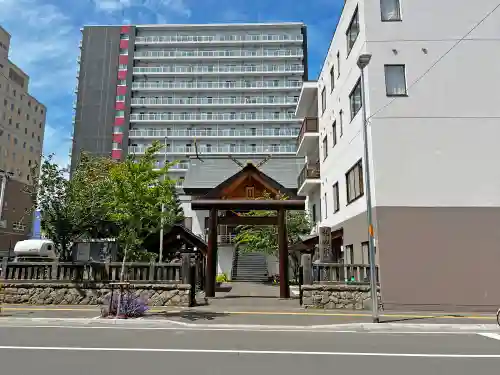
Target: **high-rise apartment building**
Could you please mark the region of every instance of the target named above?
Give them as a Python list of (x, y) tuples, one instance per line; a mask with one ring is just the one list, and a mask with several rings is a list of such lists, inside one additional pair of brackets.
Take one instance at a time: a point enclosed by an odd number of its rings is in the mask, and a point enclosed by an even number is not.
[(12, 248), (17, 241), (26, 239), (30, 232), (33, 212), (33, 204), (27, 188), (32, 182), (31, 170), (34, 165), (40, 164), (46, 115), (46, 107), (28, 94), (29, 76), (13, 63), (9, 58), (10, 34), (0, 26), (0, 251)]
[[(374, 216), (376, 256), (380, 269), (381, 292), (384, 306), (421, 306), (434, 309), (490, 309), (498, 304), (500, 293), (495, 284), (500, 257), (498, 224), (500, 220), (500, 176), (496, 155), (500, 135), (498, 93), (495, 83), (500, 80), (499, 49), (491, 46), (499, 39), (500, 11), (497, 0), (484, 0), (473, 3), (463, 0), (347, 0), (318, 80), (304, 84), (297, 110), (298, 117), (305, 118), (299, 140), (298, 154), (308, 159), (299, 180), (299, 194), (307, 196), (311, 213), (318, 226), (331, 227), (334, 262), (353, 264), (369, 264), (366, 189), (366, 166), (369, 165)], [(364, 158), (363, 108), (367, 114), (369, 161)], [(370, 54), (372, 59), (364, 69), (364, 83), (358, 63), (359, 56)]]
[(179, 161), (171, 171), (182, 185), (183, 176), (189, 167), (188, 158), (194, 155), (295, 155), (300, 124), (294, 115), (303, 80), (307, 80), (307, 58), (306, 27), (300, 23), (278, 23), (272, 24), (145, 25), (137, 26), (89, 26), (82, 29), (81, 53), (75, 117), (72, 162), (73, 169), (82, 150), (99, 155), (110, 155), (118, 160), (128, 153), (140, 155), (155, 140), (165, 143), (165, 147), (158, 159), (159, 166), (165, 161)]

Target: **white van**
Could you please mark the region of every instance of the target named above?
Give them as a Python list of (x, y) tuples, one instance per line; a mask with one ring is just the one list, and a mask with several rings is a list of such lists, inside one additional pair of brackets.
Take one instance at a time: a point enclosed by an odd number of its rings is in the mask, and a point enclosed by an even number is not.
[(44, 261), (51, 262), (57, 260), (57, 255), (55, 249), (54, 243), (49, 240), (31, 239), (17, 242), (14, 249), (15, 262), (35, 262)]

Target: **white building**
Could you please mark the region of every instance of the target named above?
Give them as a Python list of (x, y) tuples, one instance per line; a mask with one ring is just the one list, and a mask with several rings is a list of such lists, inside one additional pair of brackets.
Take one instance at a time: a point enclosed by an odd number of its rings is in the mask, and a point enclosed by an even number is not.
[(155, 139), (165, 143), (165, 154), (160, 156), (159, 162), (181, 160), (174, 170), (177, 178), (183, 176), (189, 166), (187, 156), (196, 154), (213, 155), (294, 155), (296, 151), (296, 140), (300, 126), (294, 114), (305, 72), (304, 66), (305, 46), (305, 25), (298, 23), (278, 24), (173, 25), (141, 26), (136, 28), (129, 139), (129, 152), (141, 154)]
[[(500, 81), (500, 50), (497, 45), (500, 35), (500, 9), (488, 15), (498, 5), (496, 0), (467, 1), (463, 0), (347, 0), (318, 80), (304, 84), (296, 113), (299, 118), (309, 117), (299, 139), (298, 155), (306, 156), (311, 166), (298, 194), (307, 195), (309, 208), (320, 225), (330, 226), (340, 239), (339, 261), (350, 263), (368, 263), (366, 208), (362, 126), (362, 90), (357, 59), (362, 54), (372, 54), (372, 59), (365, 71), (370, 160), (377, 254), (381, 277), (382, 297), (385, 305), (433, 306), (472, 309), (487, 309), (499, 303), (500, 293), (495, 283), (500, 259), (498, 225), (500, 221), (500, 173), (495, 156), (500, 130), (500, 97), (495, 82)], [(319, 162), (319, 174), (313, 168)]]

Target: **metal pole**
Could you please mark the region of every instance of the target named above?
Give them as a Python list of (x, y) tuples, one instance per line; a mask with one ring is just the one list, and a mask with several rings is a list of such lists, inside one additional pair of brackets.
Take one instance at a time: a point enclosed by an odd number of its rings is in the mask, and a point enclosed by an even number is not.
[(371, 182), (370, 177), (370, 167), (369, 150), (367, 124), (366, 103), (365, 83), (364, 74), (364, 68), (361, 68), (362, 101), (363, 126), (363, 130), (365, 170), (365, 190), (367, 209), (367, 216), (369, 240), (368, 247), (369, 245), (369, 257), (370, 279), (370, 285), (372, 304), (372, 318), (374, 323), (379, 323), (378, 301), (375, 254), (373, 221), (372, 212)]
[[(165, 208), (165, 206), (162, 202), (161, 209), (161, 225), (160, 232), (159, 259), (159, 263), (162, 263), (163, 257), (163, 248), (164, 228), (164, 219), (163, 219)], [(167, 159), (167, 136), (165, 136), (164, 141), (164, 167), (166, 163)]]
[(3, 207), (4, 205), (5, 193), (7, 178), (7, 176), (4, 172), (4, 174), (0, 176), (2, 179), (2, 181), (0, 191), (0, 222), (2, 219)]

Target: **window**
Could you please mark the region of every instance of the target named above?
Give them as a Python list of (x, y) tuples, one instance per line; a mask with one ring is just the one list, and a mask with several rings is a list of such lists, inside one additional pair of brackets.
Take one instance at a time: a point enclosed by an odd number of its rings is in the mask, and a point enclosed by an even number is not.
[(326, 87), (323, 87), (321, 95), (322, 115), (326, 109)]
[(364, 195), (363, 171), (362, 164), (362, 160), (359, 160), (346, 174), (347, 203), (349, 204)]
[(340, 110), (339, 115), (339, 123), (340, 127), (339, 132), (340, 130), (340, 137), (344, 136), (343, 135), (343, 110)]
[(328, 205), (327, 194), (325, 191), (324, 196), (324, 214), (325, 212), (324, 217), (324, 219), (327, 219), (328, 215)]
[(369, 249), (369, 243), (367, 242), (363, 242), (361, 243), (362, 255), (362, 263), (365, 264), (370, 264)]
[(337, 136), (336, 121), (334, 121), (332, 125), (332, 149), (337, 143)]
[(325, 135), (322, 142), (323, 150), (323, 159), (325, 160), (328, 156), (328, 140), (327, 135)]
[(317, 215), (316, 208), (316, 204), (314, 204), (312, 205), (311, 216), (312, 222), (314, 225), (317, 221)]
[(332, 188), (333, 188), (333, 212), (335, 213), (339, 211), (340, 210), (339, 201), (339, 189), (338, 182), (334, 184)]
[(361, 108), (362, 106), (362, 95), (361, 84), (361, 80), (358, 80), (358, 81), (355, 86), (351, 92), (349, 97), (350, 103), (351, 116), (351, 120), (354, 118)]
[(387, 96), (407, 96), (406, 76), (405, 69), (405, 65), (385, 65), (385, 76), (386, 92)]
[(120, 49), (119, 53), (121, 54), (119, 55), (128, 55), (128, 49)]
[(400, 21), (402, 20), (401, 15), (401, 11), (400, 0), (382, 0), (380, 1), (381, 7), (381, 20), (384, 21)]
[(129, 40), (129, 35), (127, 34), (121, 34), (120, 37), (121, 40)]
[(359, 12), (357, 7), (356, 9), (346, 32), (347, 42), (347, 52), (348, 56), (353, 47), (358, 37), (360, 31), (359, 20)]
[(354, 252), (353, 245), (347, 245), (345, 246), (346, 258), (347, 256), (346, 262), (349, 264), (355, 264), (354, 259)]
[(125, 96), (123, 95), (119, 95), (117, 96), (116, 97), (116, 101), (121, 102), (125, 101)]
[(332, 92), (334, 90), (335, 86), (335, 68), (333, 64), (330, 70), (330, 91)]
[(337, 52), (337, 77), (340, 77), (340, 52)]

